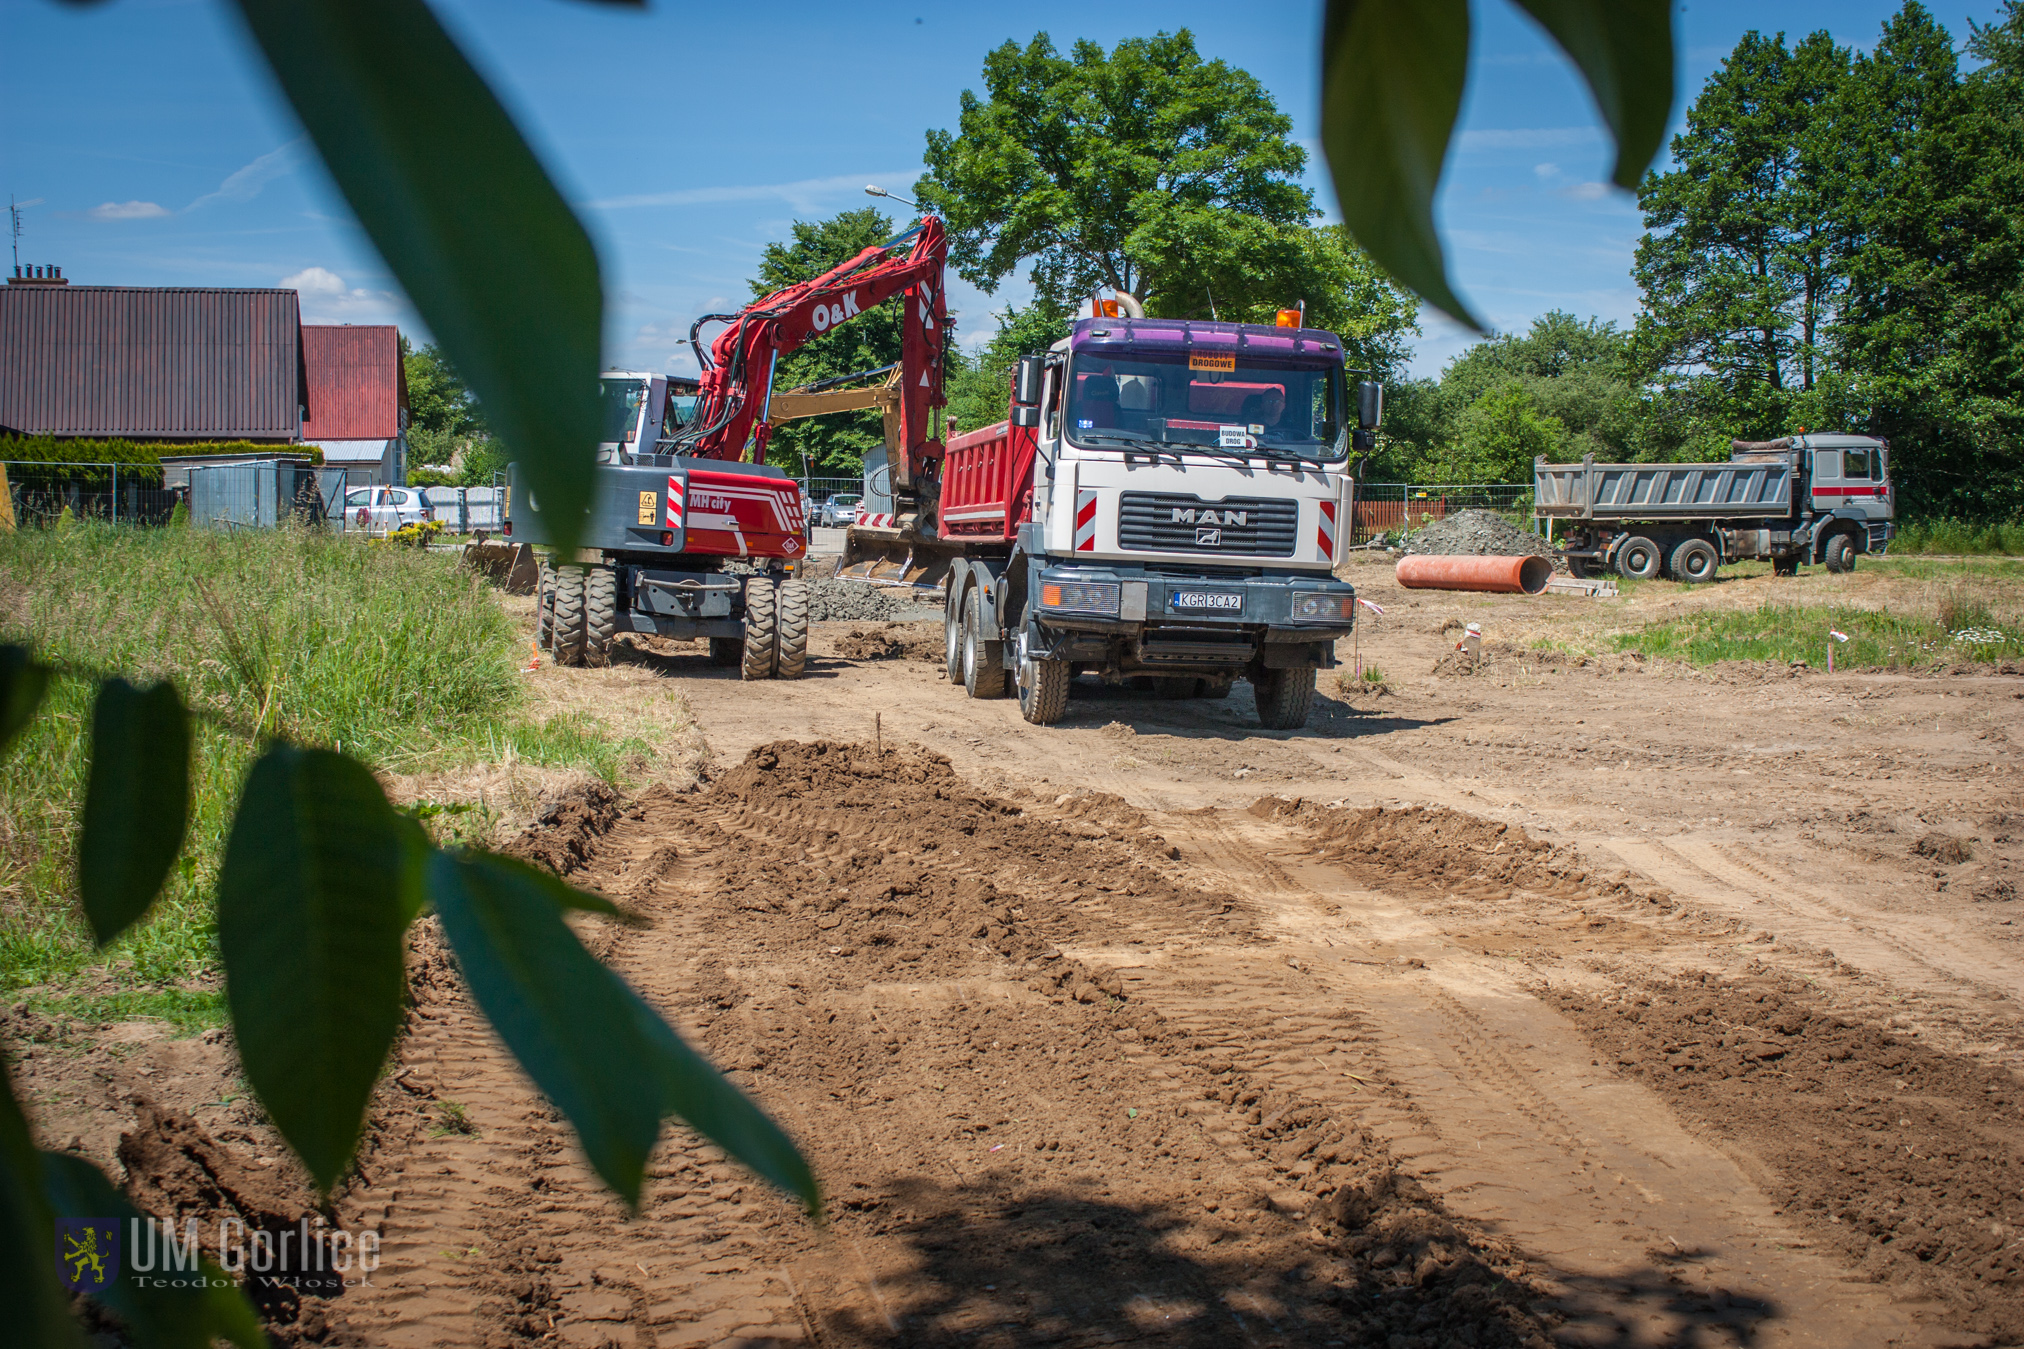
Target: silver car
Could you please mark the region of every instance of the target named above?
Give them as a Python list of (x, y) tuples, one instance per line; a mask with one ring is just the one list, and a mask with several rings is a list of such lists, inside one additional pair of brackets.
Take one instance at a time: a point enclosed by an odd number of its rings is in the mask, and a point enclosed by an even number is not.
[(377, 485), (349, 490), (345, 498), (346, 526), (376, 533), (390, 532), (404, 525), (434, 519), (434, 508), (428, 505), (417, 489)]
[(828, 498), (821, 506), (821, 523), (827, 527), (851, 526), (860, 518), (862, 498), (860, 494), (839, 494)]

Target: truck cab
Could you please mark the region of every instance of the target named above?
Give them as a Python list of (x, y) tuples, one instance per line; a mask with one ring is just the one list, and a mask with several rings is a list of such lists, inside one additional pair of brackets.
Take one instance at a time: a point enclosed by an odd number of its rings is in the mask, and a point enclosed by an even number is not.
[(1350, 520), (1349, 453), (1376, 426), (1380, 398), (1375, 384), (1349, 386), (1337, 335), (1306, 328), (1114, 317), (1081, 320), (1047, 353), (1021, 360), (1009, 422), (951, 440), (939, 507), (943, 538), (1004, 532), (1006, 557), (974, 556), (950, 578), (947, 617), (951, 671), (975, 691), (979, 665), (1009, 670), (1028, 720), (1043, 724), (1060, 716), (1069, 679), (1079, 672), (1148, 683), (1161, 696), (1221, 696), (1239, 676), (1252, 682), (1262, 724), (1283, 730), (1306, 724), (1317, 670), (1334, 665), (1333, 643), (1354, 628), (1355, 590), (1333, 576)]

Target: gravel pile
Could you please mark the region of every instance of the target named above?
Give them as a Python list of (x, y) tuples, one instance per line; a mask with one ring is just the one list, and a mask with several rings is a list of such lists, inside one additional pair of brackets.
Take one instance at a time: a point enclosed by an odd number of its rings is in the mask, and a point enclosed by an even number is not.
[(1485, 509), (1470, 509), (1455, 513), (1412, 532), (1400, 552), (1409, 555), (1542, 556), (1557, 557), (1557, 551), (1541, 537), (1518, 528), (1505, 517)]
[(911, 616), (918, 603), (910, 594), (891, 588), (832, 578), (809, 578), (811, 621), (887, 621)]

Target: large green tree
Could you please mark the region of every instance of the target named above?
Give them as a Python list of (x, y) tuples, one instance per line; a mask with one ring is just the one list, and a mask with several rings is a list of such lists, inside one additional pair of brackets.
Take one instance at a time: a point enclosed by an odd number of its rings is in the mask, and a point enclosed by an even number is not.
[(1253, 75), (1219, 60), (1204, 60), (1186, 30), (1120, 42), (1111, 52), (1085, 40), (1064, 57), (1043, 32), (1023, 47), (1010, 41), (986, 55), (983, 98), (964, 92), (957, 132), (929, 132), (926, 174), (914, 191), (950, 222), (953, 260), (963, 277), (989, 292), (1024, 266), (1045, 311), (1065, 315), (1099, 288), (1130, 292), (1157, 316), (1269, 322), (1273, 311), (1306, 302), (1310, 323), (1343, 333), (1356, 363), (1386, 374), (1401, 361), (1406, 337), (1416, 333), (1417, 304), (1392, 285), (1340, 227), (1315, 228), (1319, 216), (1311, 192), (1297, 181), (1308, 161), (1285, 116)]
[[(503, 450), (496, 452), (482, 408), (441, 349), (432, 342), (416, 350), (403, 334), (400, 341), (410, 409), (408, 433), (410, 480), (427, 483), (490, 482), (492, 467), (504, 468)], [(473, 471), (483, 473), (482, 479), (471, 477)]]

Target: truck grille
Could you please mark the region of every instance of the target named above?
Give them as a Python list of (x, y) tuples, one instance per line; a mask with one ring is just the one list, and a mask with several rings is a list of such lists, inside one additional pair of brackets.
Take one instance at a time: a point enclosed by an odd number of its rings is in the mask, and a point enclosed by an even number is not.
[(1214, 555), (1292, 556), (1295, 549), (1299, 505), (1292, 499), (1231, 498), (1210, 502), (1194, 495), (1126, 492), (1120, 499), (1119, 538), (1122, 549)]

